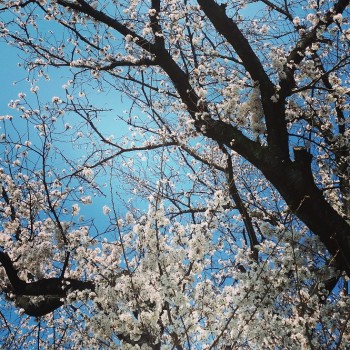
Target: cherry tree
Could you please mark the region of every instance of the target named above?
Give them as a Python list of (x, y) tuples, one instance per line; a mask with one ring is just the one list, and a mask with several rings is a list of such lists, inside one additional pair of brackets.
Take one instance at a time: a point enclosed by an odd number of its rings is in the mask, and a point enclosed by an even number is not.
[[(1, 140), (0, 263), (1, 312), (0, 334), (4, 348), (137, 349), (347, 349), (350, 342), (348, 279), (350, 275), (349, 98), (350, 29), (348, 0), (232, 1), (221, 3), (211, 0), (92, 1), (78, 0), (1, 1), (1, 39), (15, 50), (21, 50), (21, 66), (25, 68), (31, 91), (21, 92), (9, 103), (14, 115), (3, 115)], [(59, 68), (69, 79), (48, 102), (41, 96), (39, 87)], [(116, 96), (122, 96), (126, 111), (110, 117), (119, 102)]]

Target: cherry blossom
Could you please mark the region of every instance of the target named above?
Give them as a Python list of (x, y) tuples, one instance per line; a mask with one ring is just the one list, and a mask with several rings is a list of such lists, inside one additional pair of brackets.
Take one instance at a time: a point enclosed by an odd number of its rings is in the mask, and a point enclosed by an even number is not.
[[(212, 0), (116, 1), (18, 0), (0, 2), (0, 33), (2, 44), (19, 53), (19, 66), (28, 83), (27, 90), (21, 88), (8, 103), (11, 113), (0, 116), (1, 129), (0, 208), (0, 288), (1, 292), (0, 337), (3, 348), (136, 349), (346, 349), (350, 341), (350, 314), (349, 281), (350, 268), (349, 105), (349, 1), (263, 1), (255, 3), (240, 0), (223, 3)], [(46, 86), (56, 86), (52, 96), (46, 96)], [(66, 78), (58, 84), (57, 71)]]

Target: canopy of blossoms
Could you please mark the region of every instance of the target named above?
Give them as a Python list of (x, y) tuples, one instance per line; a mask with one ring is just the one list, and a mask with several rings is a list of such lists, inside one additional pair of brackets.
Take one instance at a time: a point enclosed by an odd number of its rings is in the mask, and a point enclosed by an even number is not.
[[(347, 349), (350, 342), (350, 301), (349, 297), (350, 255), (350, 144), (349, 140), (350, 52), (349, 0), (263, 0), (259, 1), (169, 0), (15, 0), (0, 0), (0, 44), (20, 53), (19, 65), (29, 85), (8, 103), (12, 113), (0, 113), (0, 345), (5, 349), (255, 349)], [(53, 85), (56, 92), (48, 98), (44, 88)], [(66, 79), (63, 85), (58, 83), (57, 71)]]

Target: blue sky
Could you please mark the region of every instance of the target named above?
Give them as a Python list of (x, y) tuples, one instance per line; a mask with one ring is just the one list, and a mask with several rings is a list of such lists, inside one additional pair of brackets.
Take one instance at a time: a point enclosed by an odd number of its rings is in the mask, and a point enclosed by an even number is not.
[[(19, 68), (18, 64), (21, 60), (20, 55), (25, 55), (15, 48), (10, 46), (3, 42), (0, 42), (1, 53), (0, 60), (1, 94), (0, 92), (0, 116), (8, 114), (14, 116), (14, 124), (21, 134), (26, 132), (26, 124), (23, 120), (15, 117), (18, 115), (17, 111), (8, 107), (8, 101), (18, 99), (18, 92), (24, 92), (29, 100), (34, 100), (35, 95), (30, 92), (30, 83), (26, 81), (27, 73), (24, 68)], [(50, 69), (50, 76), (51, 80), (47, 82), (42, 79), (38, 84), (40, 88), (38, 93), (41, 102), (51, 101), (52, 96), (64, 96), (65, 92), (62, 86), (67, 80), (69, 76), (69, 71), (62, 69)], [(127, 129), (121, 128), (120, 123), (116, 124), (114, 116), (122, 113), (125, 108), (120, 102), (120, 98), (117, 92), (113, 92), (113, 98), (119, 102), (114, 104), (115, 110), (108, 115), (105, 115), (101, 126), (106, 132), (112, 133), (116, 133), (121, 130), (126, 133)], [(93, 198), (94, 204), (87, 206), (81, 205), (81, 212), (87, 219), (93, 216), (101, 223), (106, 224), (106, 218), (102, 213), (102, 208), (104, 204), (108, 204), (108, 198), (100, 197), (102, 198)], [(67, 145), (61, 144), (60, 147), (64, 147), (67, 156), (71, 158), (78, 158), (84, 153), (84, 149), (80, 148), (72, 149), (71, 145)], [(104, 105), (105, 94), (103, 93), (99, 96), (95, 93), (96, 100), (99, 104)], [(0, 158), (3, 158), (4, 147), (0, 145)], [(0, 134), (5, 133), (0, 123)], [(35, 137), (31, 138), (32, 143), (35, 144)], [(13, 136), (14, 140), (18, 136), (14, 134)], [(5, 131), (11, 133), (10, 128)], [(36, 133), (33, 127), (33, 135)], [(110, 193), (107, 189), (106, 194)]]
[(9, 100), (17, 98), (17, 94), (21, 89), (22, 86), (26, 85), (26, 82), (22, 82), (15, 85), (14, 86), (13, 82), (23, 79), (25, 75), (24, 70), (20, 70), (17, 65), (17, 62), (19, 62), (18, 53), (13, 47), (9, 47), (6, 43), (1, 42), (0, 69), (1, 84), (0, 105), (0, 115), (11, 113), (11, 110), (7, 106)]
[[(16, 111), (8, 108), (8, 102), (12, 99), (17, 99), (18, 93), (23, 92), (27, 94), (29, 99), (35, 96), (29, 91), (30, 83), (26, 81), (27, 73), (23, 68), (19, 68), (17, 64), (22, 61), (20, 56), (24, 57), (24, 53), (0, 41), (1, 52), (0, 61), (1, 93), (0, 96), (0, 115), (9, 114), (16, 115)], [(93, 90), (93, 96), (94, 102), (103, 107), (107, 105), (115, 109), (109, 113), (104, 113), (100, 126), (106, 135), (113, 134), (118, 135), (127, 133), (128, 129), (121, 123), (115, 121), (115, 116), (123, 114), (123, 110), (128, 110), (130, 106), (129, 102), (124, 98), (122, 103), (120, 93), (112, 89), (107, 93), (103, 92), (100, 94)], [(70, 76), (70, 71), (66, 68), (56, 69), (50, 68), (49, 73), (51, 80), (47, 83), (43, 78), (38, 84), (40, 88), (38, 92), (41, 101), (51, 101), (52, 96), (59, 96), (63, 97), (65, 93), (62, 86)], [(109, 204), (105, 198), (94, 198), (95, 205), (84, 208), (84, 214), (94, 216), (100, 218), (102, 216), (102, 208), (103, 204)], [(70, 145), (61, 144), (67, 152), (71, 152), (71, 156), (75, 157), (79, 156), (83, 153), (83, 149), (73, 151)], [(15, 118), (15, 127), (22, 128), (21, 121)], [(114, 180), (117, 188), (119, 184), (116, 178)], [(259, 10), (254, 4), (254, 13)], [(44, 31), (50, 29), (45, 27), (44, 23), (43, 28)], [(248, 11), (252, 10), (253, 5), (250, 5)], [(91, 92), (91, 87), (86, 88)], [(3, 132), (0, 128), (0, 134)], [(106, 182), (110, 179), (106, 178)], [(138, 202), (142, 206), (143, 203)], [(107, 189), (106, 194), (109, 193)]]

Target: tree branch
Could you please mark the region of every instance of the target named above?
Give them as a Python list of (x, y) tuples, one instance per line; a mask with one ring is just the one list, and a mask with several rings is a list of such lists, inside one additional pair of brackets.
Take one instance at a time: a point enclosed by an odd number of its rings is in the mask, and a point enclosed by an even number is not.
[(213, 0), (197, 0), (200, 6), (215, 28), (231, 45), (242, 61), (242, 63), (254, 82), (258, 82), (261, 94), (261, 100), (265, 116), (267, 131), (267, 138), (268, 144), (272, 147), (283, 157), (289, 159), (288, 136), (285, 118), (284, 102), (280, 100), (274, 103), (271, 99), (276, 92), (273, 84), (265, 71), (261, 62), (253, 50), (246, 38), (232, 19), (227, 16), (225, 10)]
[(258, 260), (258, 251), (256, 247), (259, 243), (253, 226), (251, 218), (241, 198), (237, 187), (235, 183), (233, 167), (232, 157), (226, 149), (224, 145), (220, 145), (221, 149), (227, 158), (227, 164), (226, 175), (228, 184), (229, 192), (236, 205), (237, 208), (242, 218), (249, 237), (251, 252), (252, 250), (252, 256), (256, 262)]
[(134, 38), (138, 38), (135, 42), (138, 46), (151, 53), (154, 53), (155, 49), (154, 45), (115, 19), (102, 12), (95, 9), (83, 0), (78, 0), (74, 3), (69, 1), (63, 0), (57, 0), (57, 3), (62, 6), (75, 10), (79, 12), (84, 13), (98, 21), (105, 24), (110, 27), (114, 29), (124, 36), (130, 35)]
[[(65, 303), (60, 299), (64, 299), (70, 291), (78, 291), (87, 290), (94, 291), (95, 287), (94, 283), (90, 281), (84, 281), (68, 278), (64, 279), (60, 277), (58, 278), (46, 278), (33, 282), (28, 283), (22, 280), (18, 277), (18, 273), (7, 253), (0, 251), (0, 262), (4, 269), (11, 284), (11, 291), (16, 297), (16, 301), (24, 310), (28, 315), (35, 316), (41, 316), (53, 311), (63, 305)], [(36, 296), (40, 296), (45, 297), (40, 301), (33, 303), (31, 298)]]
[(280, 81), (280, 87), (281, 85), (280, 95), (286, 97), (290, 95), (295, 85), (294, 77), (294, 73), (297, 68), (298, 64), (304, 59), (306, 49), (310, 47), (314, 43), (320, 40), (317, 35), (318, 31), (323, 27), (327, 28), (330, 24), (334, 23), (333, 16), (343, 12), (349, 4), (349, 0), (339, 0), (334, 6), (331, 10), (329, 10), (322, 20), (320, 19), (318, 23), (314, 27), (311, 31), (307, 33), (296, 43), (295, 47), (291, 51), (284, 66), (284, 70), (286, 77)]

